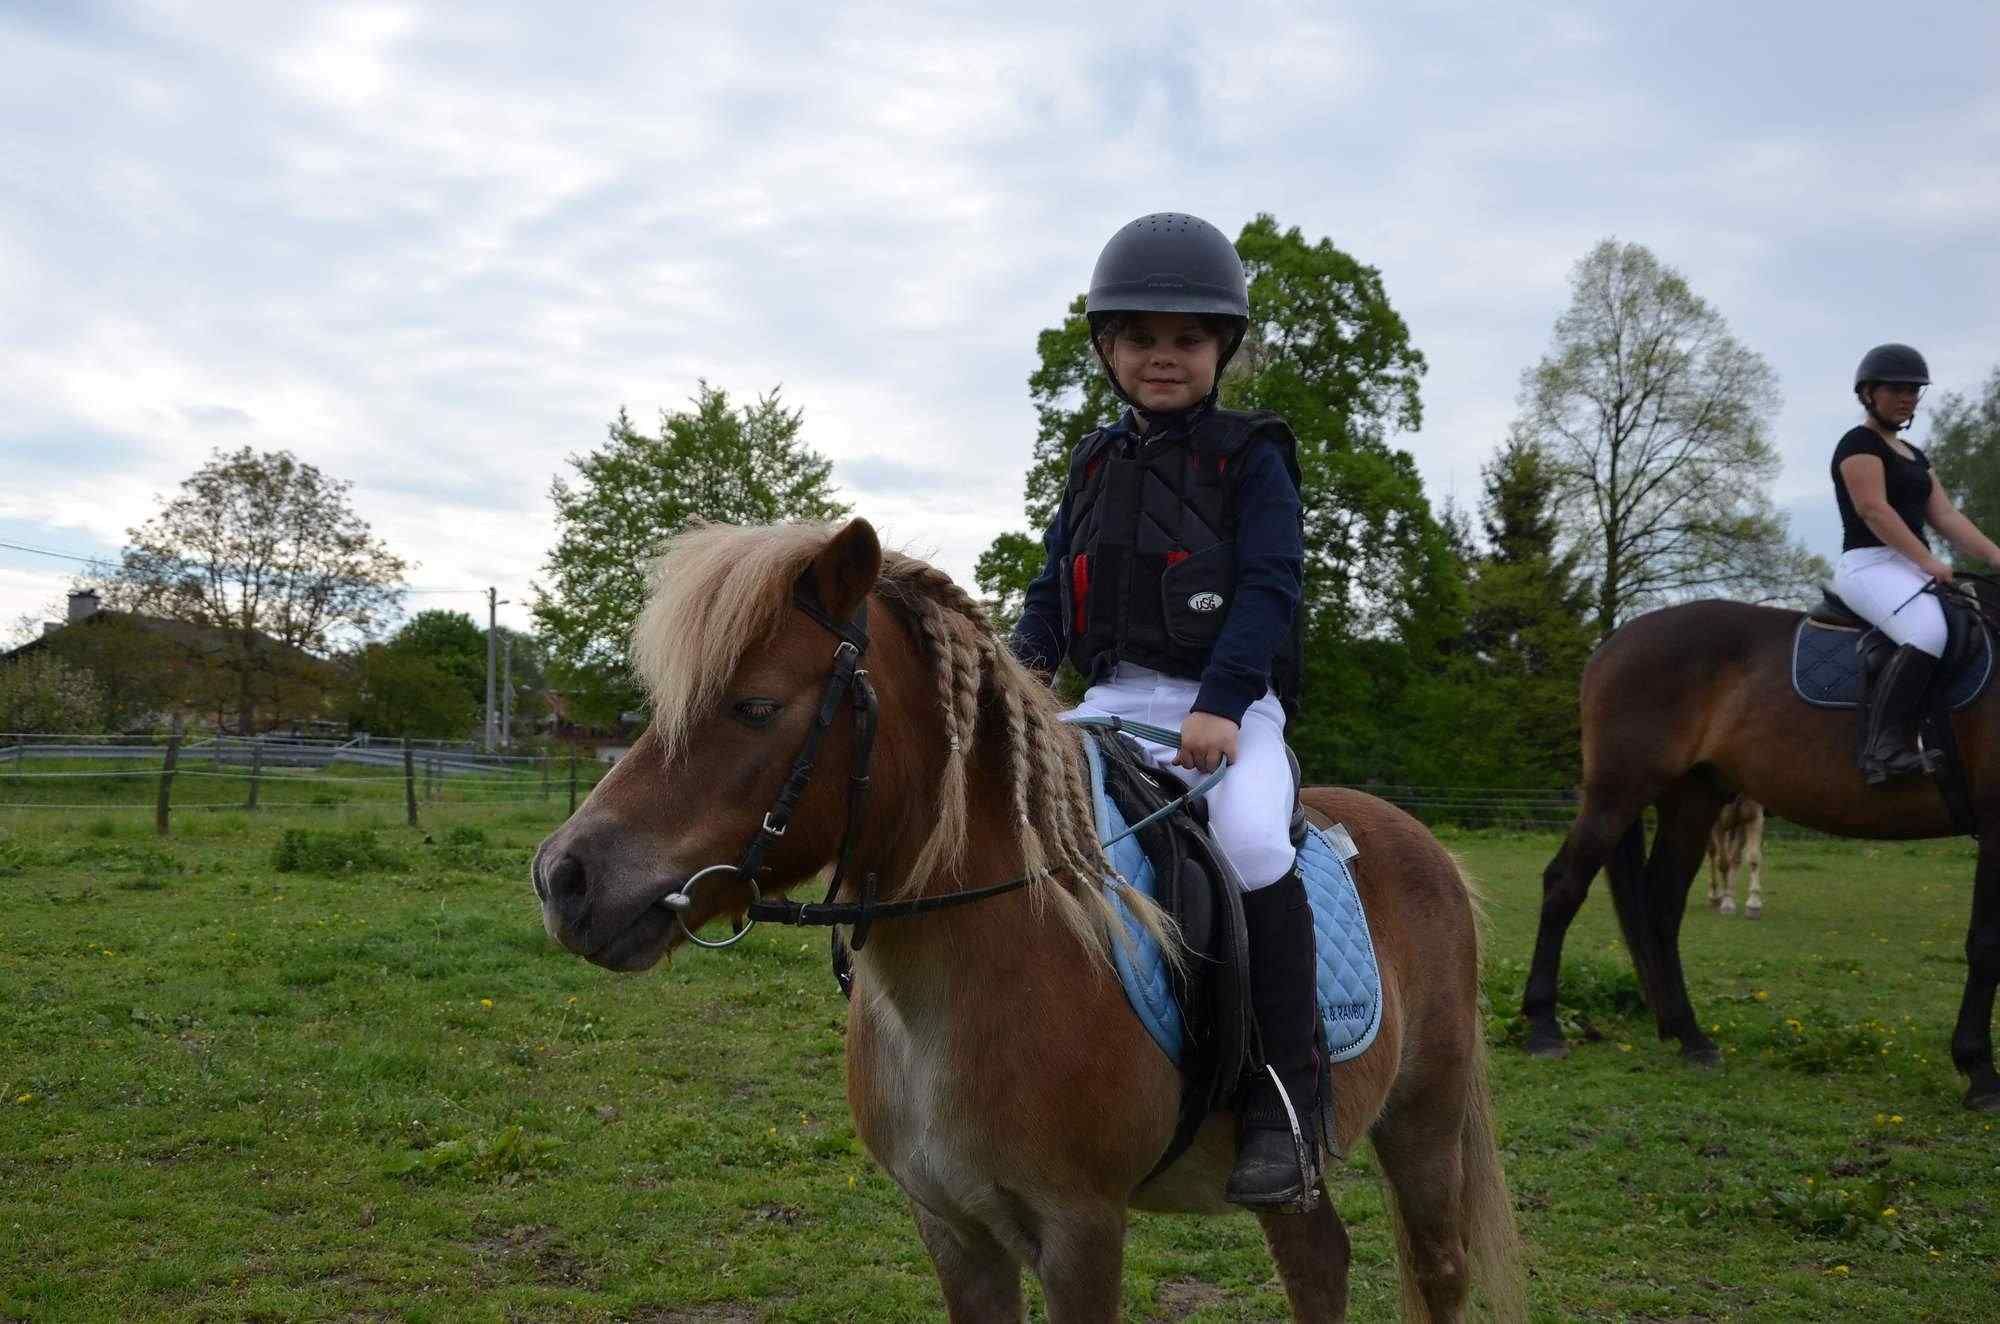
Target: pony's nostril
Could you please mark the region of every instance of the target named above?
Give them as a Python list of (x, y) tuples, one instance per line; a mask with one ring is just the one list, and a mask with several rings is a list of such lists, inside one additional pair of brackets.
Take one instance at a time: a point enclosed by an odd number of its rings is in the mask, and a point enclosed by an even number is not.
[(548, 891), (544, 898), (551, 894), (567, 899), (579, 898), (584, 894), (588, 887), (586, 872), (580, 861), (573, 854), (565, 853), (555, 863), (550, 872), (547, 882)]

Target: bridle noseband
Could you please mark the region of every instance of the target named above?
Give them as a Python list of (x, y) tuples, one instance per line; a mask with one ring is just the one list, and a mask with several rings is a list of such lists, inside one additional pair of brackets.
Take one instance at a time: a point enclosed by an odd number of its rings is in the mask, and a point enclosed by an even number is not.
[[(695, 872), (658, 902), (673, 912), (685, 938), (701, 947), (715, 949), (733, 946), (759, 921), (808, 926), (851, 925), (847, 950), (862, 950), (875, 920), (909, 916), (979, 901), (1025, 887), (1034, 877), (1029, 873), (986, 887), (890, 903), (876, 902), (878, 875), (871, 870), (861, 874), (858, 902), (835, 902), (850, 870), (870, 791), (870, 766), (878, 719), (877, 696), (866, 670), (860, 665), (869, 644), (866, 596), (848, 621), (837, 620), (822, 606), (808, 570), (794, 585), (792, 604), (839, 639), (811, 727), (779, 794), (736, 863), (711, 865)], [(767, 850), (784, 836), (815, 771), (821, 745), (844, 701), (852, 710), (854, 738), (853, 769), (849, 779), (847, 820), (825, 900), (816, 904), (764, 897), (757, 881)], [(683, 918), (694, 903), (694, 884), (718, 872), (742, 878), (752, 891), (745, 922), (724, 940), (702, 939)], [(1207, 792), (1227, 770), (1226, 759), (1188, 791), (1099, 846), (1106, 847), (1135, 834)], [(1160, 744), (1179, 746), (1179, 732), (1114, 718), (1079, 717), (1066, 720), (1074, 724), (1129, 731)], [(844, 991), (852, 986), (837, 933), (834, 942), (835, 973)]]

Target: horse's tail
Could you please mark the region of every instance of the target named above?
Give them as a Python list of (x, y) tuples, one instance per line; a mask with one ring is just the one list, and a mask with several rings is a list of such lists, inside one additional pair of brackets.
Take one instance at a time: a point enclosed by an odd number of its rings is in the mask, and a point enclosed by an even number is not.
[(1526, 1275), (1522, 1246), (1502, 1165), (1493, 1118), (1494, 1112), (1487, 1076), (1486, 1049), (1482, 1033), (1470, 1065), (1465, 1111), (1461, 1129), (1461, 1207), (1465, 1231), (1469, 1286), (1484, 1297), (1489, 1318), (1507, 1324), (1527, 1320)]
[(1652, 974), (1657, 963), (1657, 945), (1646, 885), (1644, 818), (1642, 812), (1624, 831), (1606, 863), (1606, 870), (1620, 927), (1642, 991), (1651, 1005)]
[[(1471, 1032), (1471, 1047), (1465, 1062), (1463, 1110), (1460, 1128), (1460, 1218), (1469, 1287), (1484, 1299), (1487, 1317), (1502, 1324), (1511, 1324), (1528, 1319), (1523, 1249), (1500, 1156), (1491, 1093), (1482, 1013)], [(1407, 1321), (1431, 1318), (1414, 1267), (1420, 1262), (1392, 1189), (1388, 1206), (1398, 1246), (1402, 1315)], [(1451, 859), (1465, 893), (1472, 917), (1475, 972), (1482, 968), (1484, 909), (1481, 891), (1455, 856)]]

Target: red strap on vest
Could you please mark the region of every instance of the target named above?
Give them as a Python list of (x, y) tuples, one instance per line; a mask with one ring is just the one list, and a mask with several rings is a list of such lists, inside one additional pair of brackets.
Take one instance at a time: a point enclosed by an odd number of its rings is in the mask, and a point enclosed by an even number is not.
[(1191, 552), (1184, 550), (1176, 550), (1166, 553), (1166, 563), (1169, 568), (1185, 560), (1190, 556)]
[(1080, 553), (1072, 559), (1072, 587), (1074, 606), (1074, 630), (1079, 636), (1087, 631), (1087, 603), (1090, 583), (1089, 574), (1089, 555)]

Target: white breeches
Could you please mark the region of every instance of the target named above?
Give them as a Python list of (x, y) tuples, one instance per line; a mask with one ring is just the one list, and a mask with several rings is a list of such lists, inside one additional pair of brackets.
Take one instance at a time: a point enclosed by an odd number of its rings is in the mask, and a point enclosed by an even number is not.
[[(1275, 694), (1269, 691), (1242, 716), (1237, 753), (1222, 781), (1206, 794), (1211, 835), (1238, 873), (1246, 891), (1276, 883), (1292, 869), (1295, 853), (1288, 834), (1294, 801), (1292, 779), (1284, 743), (1285, 714)], [(1120, 717), (1179, 730), (1199, 692), (1199, 683), (1121, 662), (1109, 678), (1089, 688), (1074, 714)], [(1202, 774), (1170, 765), (1174, 750), (1141, 740), (1153, 762), (1191, 784)]]
[(1920, 592), (1930, 578), (1911, 560), (1893, 548), (1877, 547), (1848, 550), (1841, 555), (1834, 581), (1834, 591), (1853, 609), (1898, 644), (1911, 644), (1934, 657), (1942, 657), (1947, 643), (1947, 628), (1942, 605), (1932, 594)]

